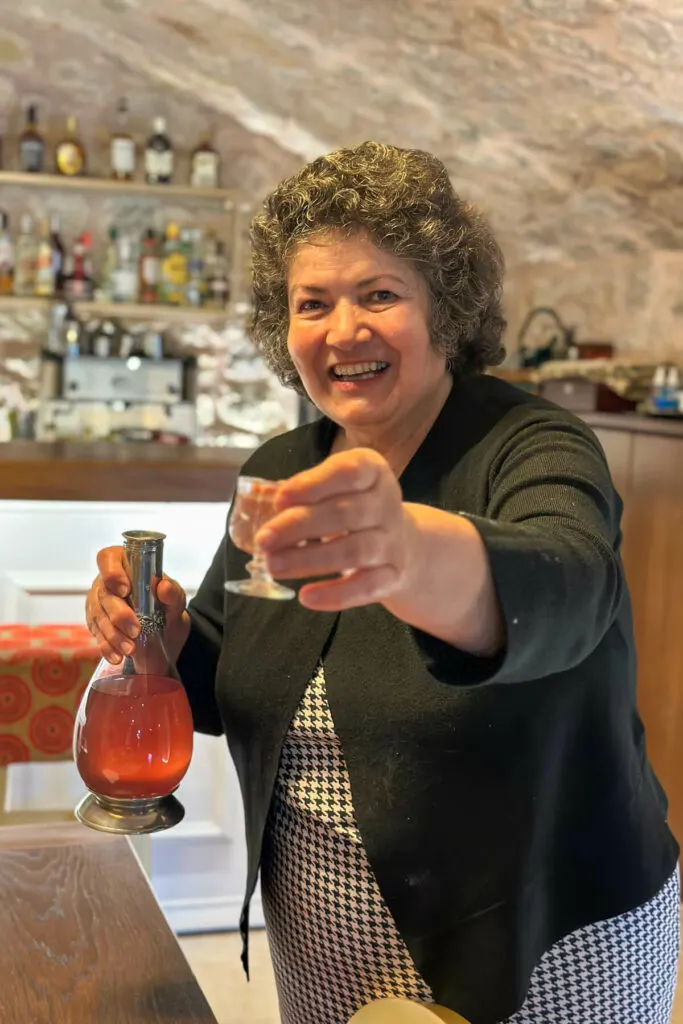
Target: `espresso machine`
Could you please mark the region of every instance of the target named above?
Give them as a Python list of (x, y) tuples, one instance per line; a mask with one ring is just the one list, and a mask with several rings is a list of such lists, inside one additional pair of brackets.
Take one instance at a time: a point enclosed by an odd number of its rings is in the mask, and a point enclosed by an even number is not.
[(60, 306), (54, 311), (46, 346), (42, 352), (40, 376), (40, 399), (36, 421), (36, 438), (41, 441), (78, 440), (157, 441), (168, 443), (187, 443), (196, 440), (196, 360), (170, 355), (166, 339), (160, 331), (141, 325), (134, 333), (115, 319), (82, 323), (68, 306)]

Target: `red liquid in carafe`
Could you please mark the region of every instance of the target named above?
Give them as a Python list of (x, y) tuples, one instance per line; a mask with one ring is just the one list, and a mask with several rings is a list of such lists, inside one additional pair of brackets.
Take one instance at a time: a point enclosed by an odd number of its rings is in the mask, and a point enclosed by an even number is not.
[(166, 795), (176, 788), (185, 774), (190, 763), (193, 743), (193, 721), (185, 693), (180, 682), (168, 677), (144, 675), (106, 677), (93, 683), (77, 717), (74, 748), (77, 768), (86, 786), (96, 794), (113, 798), (150, 798)]

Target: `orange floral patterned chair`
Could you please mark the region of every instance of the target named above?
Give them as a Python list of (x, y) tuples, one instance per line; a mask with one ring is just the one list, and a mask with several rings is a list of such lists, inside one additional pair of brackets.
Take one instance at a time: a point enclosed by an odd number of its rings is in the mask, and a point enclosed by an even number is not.
[(72, 742), (75, 714), (84, 691), (99, 659), (95, 642), (85, 627), (80, 625), (52, 626), (0, 625), (0, 824), (23, 819), (24, 812), (4, 812), (7, 765), (15, 762), (65, 760), (72, 758)]

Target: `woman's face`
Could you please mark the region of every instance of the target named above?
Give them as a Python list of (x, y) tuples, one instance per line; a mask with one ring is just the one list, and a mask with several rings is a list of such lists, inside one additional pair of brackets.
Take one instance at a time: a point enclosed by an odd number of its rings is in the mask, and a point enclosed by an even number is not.
[(291, 261), (288, 278), (289, 321), (288, 350), (308, 394), (319, 409), (344, 429), (383, 431), (419, 413), (422, 406), (429, 409), (446, 376), (446, 360), (432, 346), (429, 335), (429, 294), (423, 278), (406, 262), (379, 249), (363, 236), (344, 238), (332, 235), (301, 246)]

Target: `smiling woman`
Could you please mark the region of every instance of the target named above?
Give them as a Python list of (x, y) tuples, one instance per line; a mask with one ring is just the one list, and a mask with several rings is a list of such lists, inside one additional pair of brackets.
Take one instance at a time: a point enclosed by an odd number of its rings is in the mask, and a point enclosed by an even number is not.
[[(378, 997), (437, 1002), (476, 1024), (667, 1024), (673, 996), (678, 942), (678, 848), (666, 824), (666, 800), (648, 762), (636, 700), (635, 657), (629, 598), (620, 557), (621, 505), (596, 436), (572, 414), (480, 371), (502, 359), (502, 257), (483, 219), (454, 193), (444, 166), (430, 154), (369, 143), (315, 160), (277, 188), (253, 223), (254, 336), (269, 364), (287, 384), (308, 393), (323, 414), (318, 421), (267, 442), (243, 467), (243, 475), (272, 482), (268, 516), (247, 543), (278, 579), (293, 580), (298, 601), (276, 602), (225, 592), (225, 582), (244, 578), (246, 556), (227, 535), (188, 609), (180, 586), (166, 579), (158, 587), (198, 730), (226, 734), (244, 795), (249, 862), (242, 924), (247, 958), (249, 903), (259, 876), (283, 1024), (341, 1024)], [(130, 610), (116, 593), (126, 578), (120, 549), (107, 549), (89, 599), (88, 614), (106, 657), (121, 649)]]
[(290, 260), (288, 279), (289, 303), (288, 353), (306, 392), (320, 410), (343, 428), (335, 449), (370, 446), (395, 455), (399, 446), (408, 452), (416, 437), (420, 442), (443, 405), (451, 383), (445, 355), (432, 343), (429, 332), (430, 301), (426, 283), (410, 263), (378, 248), (365, 233), (342, 238), (331, 233), (299, 245)]
[(397, 276), (404, 286), (415, 286), (415, 276), (406, 281), (405, 274), (418, 271), (421, 289), (427, 293), (429, 334), (433, 344), (446, 358), (450, 369), (458, 374), (501, 363), (505, 353), (500, 340), (505, 324), (501, 309), (503, 256), (483, 216), (454, 193), (446, 168), (435, 156), (369, 141), (351, 150), (340, 150), (312, 162), (293, 178), (283, 181), (267, 200), (264, 212), (255, 218), (252, 226), (254, 307), (253, 332), (256, 342), (283, 383), (302, 388), (287, 347), (290, 311), (288, 281), (292, 258), (303, 245), (334, 237), (346, 239), (364, 235), (382, 253), (397, 257), (392, 266), (381, 269)]

